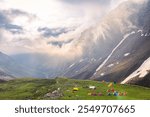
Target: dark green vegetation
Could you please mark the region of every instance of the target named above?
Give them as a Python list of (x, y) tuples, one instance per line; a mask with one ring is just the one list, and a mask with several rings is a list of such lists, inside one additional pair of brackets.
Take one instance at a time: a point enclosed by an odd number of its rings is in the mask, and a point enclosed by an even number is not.
[[(85, 100), (127, 100), (125, 99), (130, 100), (136, 99), (135, 100), (141, 99), (142, 100), (150, 99), (150, 88), (148, 88), (137, 86), (126, 85), (114, 84), (114, 89), (119, 92), (126, 92), (128, 93), (127, 96), (107, 96), (108, 84), (110, 83), (104, 83), (96, 81), (82, 80), (77, 80), (64, 78), (48, 79), (31, 79), (27, 78), (29, 79), (18, 79), (6, 82), (4, 82), (0, 83), (0, 99), (13, 99), (17, 100), (21, 99), (25, 100), (40, 99), (59, 99), (68, 100), (66, 99), (73, 100), (71, 99), (80, 100), (78, 99)], [(44, 96), (48, 93), (52, 93), (53, 91), (57, 90), (60, 89), (58, 92), (61, 94), (62, 94), (62, 96), (56, 97)], [(98, 93), (100, 92), (104, 95), (102, 96), (89, 96), (88, 93), (92, 93), (93, 92)], [(88, 88), (89, 85), (93, 85), (96, 86), (96, 90), (92, 90)], [(74, 93), (73, 94), (72, 89), (75, 87), (79, 88), (79, 91), (78, 91)]]

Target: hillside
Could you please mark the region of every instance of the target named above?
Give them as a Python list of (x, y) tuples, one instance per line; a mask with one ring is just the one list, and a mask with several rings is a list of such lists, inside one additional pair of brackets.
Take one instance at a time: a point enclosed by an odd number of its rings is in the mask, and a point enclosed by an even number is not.
[(0, 71), (0, 82), (3, 82), (11, 80), (15, 78), (15, 77), (12, 76), (7, 74), (2, 71)]
[[(17, 100), (21, 99), (26, 100), (32, 100), (39, 99), (41, 100), (46, 99), (50, 100), (52, 99), (71, 100), (140, 100), (146, 100), (150, 99), (150, 89), (148, 88), (138, 86), (130, 85), (124, 85), (113, 83), (102, 82), (86, 80), (77, 80), (64, 78), (48, 79), (35, 79), (27, 78), (25, 79), (17, 79), (6, 82), (0, 83), (0, 99), (13, 99)], [(118, 92), (125, 93), (127, 94), (122, 94), (119, 96), (114, 96), (111, 91), (110, 94), (106, 91), (113, 88), (113, 89)], [(95, 91), (94, 89), (89, 89), (89, 86), (94, 86), (96, 87)], [(73, 92), (73, 88), (78, 88), (78, 91)], [(107, 86), (111, 84), (112, 85), (110, 88)]]
[[(43, 75), (43, 73), (41, 72), (37, 72), (36, 70), (32, 69), (25, 64), (20, 63), (16, 60), (14, 59), (10, 56), (0, 51), (0, 71), (3, 71), (4, 73), (10, 75), (8, 76), (13, 76), (18, 78), (23, 77), (32, 77), (36, 78), (34, 77), (39, 78), (41, 74), (42, 77)], [(0, 75), (1, 77), (1, 73)]]

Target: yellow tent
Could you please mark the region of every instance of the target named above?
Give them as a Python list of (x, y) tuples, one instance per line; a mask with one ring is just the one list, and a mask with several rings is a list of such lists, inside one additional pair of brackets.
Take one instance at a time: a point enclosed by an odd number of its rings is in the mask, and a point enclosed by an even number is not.
[(80, 89), (78, 88), (73, 88), (73, 91), (78, 91)]
[(108, 87), (112, 87), (113, 85), (113, 83), (110, 83), (108, 86)]

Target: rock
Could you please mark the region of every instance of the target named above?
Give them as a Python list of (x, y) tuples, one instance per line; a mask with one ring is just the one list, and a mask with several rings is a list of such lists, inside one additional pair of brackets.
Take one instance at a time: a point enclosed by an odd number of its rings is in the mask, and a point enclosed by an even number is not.
[(44, 95), (46, 96), (43, 97), (48, 97), (54, 99), (58, 98), (63, 96), (62, 93), (57, 90), (53, 91), (52, 93), (50, 92)]
[(38, 89), (35, 93), (37, 93), (35, 94), (39, 93), (39, 91)]

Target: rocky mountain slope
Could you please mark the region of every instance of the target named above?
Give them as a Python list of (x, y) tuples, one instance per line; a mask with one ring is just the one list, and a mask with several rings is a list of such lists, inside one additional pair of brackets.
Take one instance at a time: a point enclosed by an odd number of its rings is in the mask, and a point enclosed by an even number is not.
[(7, 74), (2, 71), (0, 71), (0, 82), (8, 81), (13, 79), (16, 78), (12, 76)]
[[(129, 26), (123, 28), (127, 28), (128, 30), (126, 33), (120, 32), (118, 28), (114, 29), (118, 31), (118, 32), (120, 36), (119, 37), (118, 35), (116, 40), (116, 35), (111, 35), (111, 36), (114, 41), (109, 42), (109, 44), (105, 44), (111, 39), (108, 38), (102, 42), (100, 42), (104, 45), (102, 46), (97, 41), (97, 45), (99, 44), (99, 46), (98, 50), (93, 54), (97, 54), (94, 61), (92, 63), (88, 62), (83, 62), (79, 64), (75, 64), (66, 76), (70, 73), (72, 74), (71, 77), (75, 78), (79, 77), (83, 79), (89, 79), (111, 81), (121, 82), (123, 81), (131, 74), (141, 66), (144, 62), (146, 60), (150, 57), (150, 19), (150, 9), (149, 11), (150, 6), (150, 2), (149, 2), (141, 8), (141, 9), (135, 16), (135, 13), (130, 15), (129, 17), (135, 17), (135, 18), (137, 22), (135, 24), (132, 20), (128, 20), (134, 24), (136, 28), (129, 28)], [(147, 87), (150, 83), (148, 75), (144, 77), (142, 81), (136, 80), (138, 81), (133, 84), (144, 85), (143, 81)], [(122, 9), (122, 7), (126, 8), (126, 6), (128, 4), (124, 4), (118, 7), (112, 14), (114, 15), (118, 9)], [(107, 33), (114, 30), (111, 26), (112, 25), (108, 25), (110, 30), (104, 33), (106, 35), (113, 34), (111, 33)], [(101, 54), (101, 50), (105, 53), (106, 54)], [(116, 23), (112, 19), (112, 24)], [(121, 22), (123, 23), (122, 25), (126, 22)], [(125, 19), (121, 19), (119, 20), (123, 20)], [(110, 49), (105, 49), (108, 48)], [(109, 51), (104, 51), (107, 50)]]
[[(150, 1), (147, 6), (143, 11), (142, 14), (144, 18), (143, 19), (142, 21), (141, 18), (139, 24), (141, 25), (141, 29), (132, 33), (122, 42), (109, 58), (104, 64), (100, 66), (92, 77), (93, 78), (99, 80), (105, 80), (103, 79), (110, 81), (116, 81), (124, 83), (129, 83), (147, 86), (150, 86), (150, 77), (147, 75), (149, 72), (148, 66), (150, 66), (150, 64), (141, 68), (140, 66), (146, 65), (145, 64), (146, 59), (148, 62), (150, 55), (150, 26), (149, 28), (150, 20), (149, 21), (150, 13), (150, 9), (149, 11)], [(140, 69), (142, 73), (145, 69), (145, 67), (147, 68), (146, 71), (147, 74), (142, 77), (142, 80), (138, 79), (138, 73), (134, 80), (125, 81), (128, 79), (136, 72), (141, 72), (134, 70)], [(123, 80), (125, 79), (126, 79), (124, 82)]]

